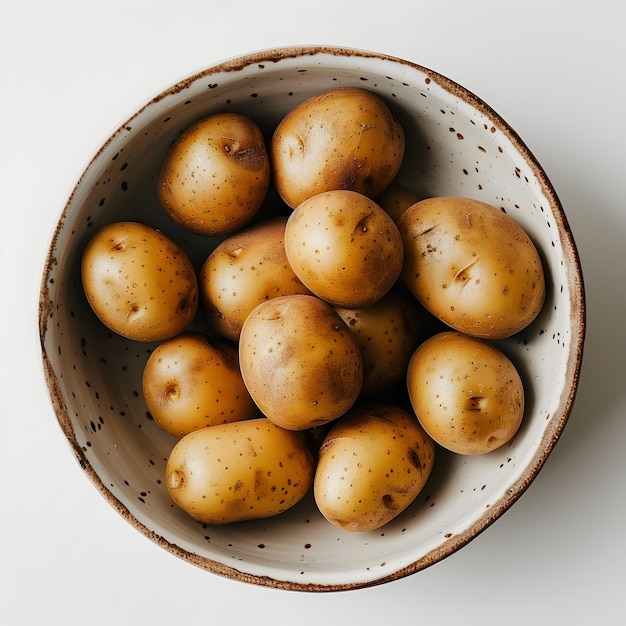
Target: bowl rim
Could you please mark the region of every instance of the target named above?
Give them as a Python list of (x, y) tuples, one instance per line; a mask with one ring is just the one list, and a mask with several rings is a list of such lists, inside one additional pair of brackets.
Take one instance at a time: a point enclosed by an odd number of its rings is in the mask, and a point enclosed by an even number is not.
[[(564, 209), (551, 182), (536, 158), (515, 130), (489, 105), (467, 88), (437, 71), (397, 56), (356, 48), (328, 45), (302, 45), (267, 48), (227, 58), (184, 76), (147, 100), (108, 136), (82, 169), (64, 204), (50, 240), (42, 271), (38, 304), (38, 321), (42, 368), (52, 407), (62, 431), (83, 471), (109, 503), (122, 517), (145, 536), (167, 551), (200, 568), (224, 577), (271, 588), (296, 591), (315, 592), (342, 591), (376, 586), (414, 574), (450, 556), (484, 531), (508, 510), (522, 495), (534, 480), (554, 448), (570, 416), (575, 401), (582, 364), (586, 331), (586, 300), (581, 261)], [(465, 101), (492, 120), (524, 158), (533, 171), (551, 207), (562, 241), (563, 251), (569, 264), (573, 307), (571, 313), (572, 349), (565, 376), (565, 392), (559, 402), (558, 419), (553, 419), (551, 428), (545, 431), (540, 444), (518, 480), (478, 520), (462, 533), (456, 534), (418, 560), (375, 580), (333, 584), (300, 583), (247, 573), (225, 564), (193, 553), (167, 540), (141, 522), (111, 493), (90, 463), (78, 443), (61, 390), (61, 385), (45, 347), (45, 340), (52, 314), (53, 305), (50, 295), (49, 276), (56, 264), (55, 251), (57, 241), (76, 192), (90, 168), (109, 144), (128, 127), (147, 108), (168, 96), (184, 90), (197, 81), (218, 73), (232, 72), (257, 64), (277, 62), (289, 58), (302, 58), (325, 54), (337, 57), (383, 60), (419, 71), (445, 90)]]

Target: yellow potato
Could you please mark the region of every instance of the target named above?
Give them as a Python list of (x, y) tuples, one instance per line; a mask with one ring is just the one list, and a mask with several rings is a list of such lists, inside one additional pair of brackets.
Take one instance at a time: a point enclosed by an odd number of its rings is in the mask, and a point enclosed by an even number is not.
[(353, 334), (362, 354), (363, 362), (363, 378), (362, 393), (368, 395), (387, 390), (400, 383), (405, 384), (407, 366), (411, 357), (421, 341), (426, 338), (421, 304), (420, 306), (412, 295), (394, 290), (369, 307), (353, 309), (337, 307), (334, 308)]
[(545, 280), (541, 259), (529, 236), (512, 218), (497, 208), (485, 203), (463, 197), (435, 197), (418, 202), (405, 211), (397, 223), (403, 239), (405, 256), (401, 278), (405, 284), (428, 310), (453, 329), (473, 336), (493, 339), (507, 337), (520, 331), (534, 320), (542, 308), (545, 296)]
[(259, 417), (259, 413), (245, 386), (239, 369), (237, 348), (229, 343), (212, 340), (199, 333), (187, 332), (163, 342), (150, 354), (143, 371), (142, 389), (147, 408), (157, 423), (166, 431), (175, 436), (179, 437), (204, 427)]
[(270, 144), (274, 180), (279, 194), (288, 205), (294, 208), (313, 195), (335, 189), (353, 190), (373, 198), (384, 190), (395, 177), (401, 165), (404, 154), (405, 142), (404, 132), (387, 105), (380, 97), (366, 90), (355, 88), (337, 88), (312, 97), (297, 106), (286, 115), (276, 128)]
[(375, 198), (376, 203), (388, 213), (397, 224), (401, 215), (411, 206), (421, 199), (416, 193), (394, 180), (384, 191)]
[(166, 213), (175, 221), (190, 231), (204, 235), (224, 235), (232, 232), (250, 221), (260, 208), (266, 195), (271, 178), (270, 162), (262, 132), (254, 122), (247, 117), (236, 113), (217, 113), (200, 120), (187, 129), (173, 145), (164, 160), (158, 180), (158, 197)]
[(198, 287), (195, 271), (186, 253), (164, 234), (146, 225), (134, 222), (118, 222), (106, 226), (97, 232), (88, 243), (83, 253), (81, 264), (81, 278), (87, 300), (97, 316), (108, 328), (127, 338), (140, 341), (160, 341), (175, 336), (184, 330), (193, 319), (198, 305)]
[(195, 519), (203, 523), (219, 525), (246, 520), (265, 518), (279, 514), (294, 506), (311, 488), (314, 472), (314, 462), (303, 433), (284, 430), (264, 418), (203, 428), (186, 435), (178, 441), (171, 452), (166, 465), (165, 484), (174, 503)]
[(302, 430), (325, 424), (345, 413), (355, 401), (361, 389), (363, 373), (361, 354), (354, 338), (344, 323), (331, 306), (316, 297), (307, 295), (292, 295), (275, 298), (259, 304), (250, 314), (244, 323), (240, 336), (239, 355), (242, 376), (250, 394), (265, 416), (280, 426), (292, 430)]
[(244, 321), (255, 306), (268, 299), (284, 295), (305, 294), (311, 293), (296, 276), (287, 260), (284, 245), (284, 234), (287, 217), (278, 217), (248, 227), (230, 236), (218, 245), (205, 261), (199, 275), (199, 286), (202, 305), (211, 327), (227, 338), (237, 341)]
[(371, 305), (387, 293), (396, 282), (401, 272), (403, 259), (403, 244), (398, 228), (389, 215), (372, 200), (362, 194), (352, 191), (334, 190), (311, 197), (296, 208), (289, 217), (285, 232), (285, 249), (289, 263), (300, 280), (318, 297), (336, 306), (356, 308)]
[(435, 453), (433, 441), (424, 431), (414, 416), (394, 406), (383, 404), (374, 404), (353, 409), (332, 426), (321, 447), (314, 480), (314, 495), (317, 506), (326, 519), (336, 526), (348, 531), (367, 531), (379, 528), (396, 517), (412, 503), (423, 488), (432, 470)]
[(494, 345), (482, 339), (470, 337), (454, 331), (446, 331), (429, 338), (417, 349), (410, 362), (407, 374), (407, 385), (412, 406), (426, 432), (442, 446), (458, 454), (471, 455), (485, 454), (509, 442), (518, 430), (523, 418), (525, 401), (523, 384), (515, 367), (508, 357)]

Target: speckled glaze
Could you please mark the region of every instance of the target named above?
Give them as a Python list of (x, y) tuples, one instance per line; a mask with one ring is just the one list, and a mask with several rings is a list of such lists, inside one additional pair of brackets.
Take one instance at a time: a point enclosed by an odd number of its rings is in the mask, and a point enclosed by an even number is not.
[[(575, 244), (557, 195), (539, 164), (515, 132), (485, 103), (461, 86), (425, 67), (380, 54), (339, 48), (305, 47), (264, 51), (228, 61), (184, 79), (147, 102), (107, 140), (84, 170), (60, 217), (42, 277), (39, 319), (43, 366), (56, 416), (78, 461), (98, 489), (129, 523), (167, 550), (200, 567), (228, 577), (270, 587), (315, 591), (332, 591), (376, 585), (417, 572), (455, 552), (491, 524), (511, 506), (536, 477), (566, 424), (575, 395), (583, 349), (585, 318), (583, 281)], [(153, 345), (128, 341), (105, 330), (92, 313), (82, 291), (79, 270), (83, 248), (96, 229), (118, 219), (134, 219), (158, 227), (188, 251), (197, 269), (219, 241), (185, 233), (165, 216), (156, 198), (156, 176), (170, 143), (191, 123), (212, 112), (235, 111), (252, 116), (267, 134), (290, 109), (311, 94), (340, 85), (365, 87), (386, 99), (406, 131), (407, 151), (400, 179), (422, 196), (465, 195), (499, 206), (524, 227), (540, 250), (547, 276), (547, 299), (541, 315), (520, 334), (498, 343), (518, 367), (526, 385), (527, 407), (522, 427), (510, 444), (482, 457), (460, 457), (439, 450), (432, 475), (415, 504), (381, 530), (360, 534), (341, 531), (323, 520), (310, 496), (278, 518), (211, 528), (193, 521), (173, 505), (163, 483), (165, 463), (175, 439), (159, 429), (146, 411), (141, 392), (141, 373)]]

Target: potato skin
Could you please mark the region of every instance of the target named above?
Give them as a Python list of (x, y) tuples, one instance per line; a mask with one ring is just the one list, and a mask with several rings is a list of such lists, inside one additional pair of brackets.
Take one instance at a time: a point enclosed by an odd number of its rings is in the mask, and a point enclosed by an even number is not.
[(237, 348), (229, 343), (212, 340), (200, 333), (185, 332), (158, 345), (148, 358), (143, 371), (142, 392), (149, 412), (162, 429), (179, 438), (188, 433), (204, 427), (259, 417), (259, 413), (245, 386), (239, 369)]
[(228, 339), (238, 341), (243, 322), (255, 306), (268, 299), (284, 295), (311, 294), (310, 290), (304, 286), (289, 264), (285, 253), (284, 236), (287, 217), (283, 216), (255, 224), (228, 237), (218, 245), (205, 261), (199, 274), (199, 287), (202, 306), (211, 327)]
[(265, 418), (208, 427), (193, 432), (180, 439), (171, 452), (166, 465), (165, 484), (174, 503), (195, 519), (204, 523), (218, 525), (278, 515), (295, 505), (311, 489), (314, 473), (314, 462), (303, 433), (283, 430)]
[(95, 314), (108, 328), (127, 338), (139, 341), (161, 341), (181, 333), (192, 320), (198, 307), (198, 287), (196, 275), (191, 262), (183, 250), (164, 234), (146, 225), (134, 222), (116, 222), (103, 227), (89, 241), (83, 253), (81, 263), (81, 278), (86, 297)]
[(264, 415), (281, 427), (292, 430), (303, 430), (328, 423), (346, 412), (356, 400), (361, 389), (363, 374), (361, 353), (350, 331), (332, 307), (316, 297), (307, 295), (292, 295), (275, 298), (259, 304), (250, 314), (244, 323), (239, 341), (239, 357), (242, 376), (250, 394)]
[(545, 296), (545, 279), (540, 257), (528, 234), (509, 216), (491, 205), (467, 198), (449, 196), (430, 198), (419, 202), (407, 209), (398, 222), (404, 245), (405, 256), (401, 279), (428, 310), (453, 329), (473, 336), (494, 339), (511, 336), (529, 325), (536, 317), (542, 308)]
[(380, 194), (375, 198), (376, 203), (388, 213), (397, 224), (401, 215), (411, 206), (421, 200), (420, 196), (410, 189), (406, 187), (397, 181), (392, 181), (392, 183)]
[(405, 138), (402, 127), (394, 118), (387, 104), (377, 94), (358, 88), (336, 88), (311, 97), (294, 108), (284, 117), (275, 130), (270, 144), (274, 181), (279, 194), (290, 207), (294, 208), (313, 195), (335, 189), (353, 190), (373, 198), (384, 190), (395, 177), (401, 165), (404, 154)]
[(525, 401), (522, 381), (514, 365), (502, 351), (486, 340), (471, 337), (455, 331), (445, 331), (426, 340), (415, 352), (410, 362), (407, 373), (407, 383), (411, 404), (423, 428), (440, 445), (453, 452), (465, 455), (478, 455), (487, 453), (500, 447), (509, 442), (518, 430), (523, 418)]
[(412, 503), (423, 488), (434, 466), (435, 450), (433, 441), (424, 431), (414, 415), (388, 404), (375, 403), (353, 409), (333, 425), (321, 446), (314, 481), (314, 496), (317, 505), (324, 517), (334, 525), (348, 531), (367, 531), (379, 528), (396, 517)]
[(225, 235), (249, 222), (259, 209), (267, 193), (271, 178), (269, 157), (262, 132), (255, 122), (245, 116), (234, 113), (217, 113), (200, 120), (188, 128), (171, 147), (163, 162), (158, 181), (158, 197), (163, 208), (173, 220), (190, 231), (203, 235)]
[(422, 323), (425, 313), (412, 295), (398, 289), (388, 293), (371, 306), (355, 309), (351, 308), (335, 307), (336, 311), (355, 337), (363, 358), (363, 376), (362, 395), (369, 395), (387, 390), (405, 381), (407, 366), (416, 348), (426, 336)]
[(311, 197), (296, 208), (289, 217), (285, 232), (285, 249), (290, 265), (303, 284), (320, 298), (334, 305), (352, 308), (369, 306), (386, 294), (396, 282), (401, 272), (403, 260), (403, 244), (398, 228), (390, 216), (371, 199), (354, 191), (334, 190)]

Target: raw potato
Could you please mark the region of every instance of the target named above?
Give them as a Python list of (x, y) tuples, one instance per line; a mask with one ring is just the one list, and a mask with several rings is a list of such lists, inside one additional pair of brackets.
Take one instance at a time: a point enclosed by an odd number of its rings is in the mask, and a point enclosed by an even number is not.
[(159, 344), (150, 355), (144, 367), (142, 389), (147, 408), (155, 420), (163, 429), (176, 437), (180, 437), (200, 428), (258, 417), (259, 413), (245, 386), (239, 369), (237, 348), (229, 343), (211, 340), (203, 334), (187, 332)]
[(274, 179), (278, 192), (286, 203), (294, 208), (313, 195), (335, 189), (354, 190), (373, 198), (389, 185), (399, 170), (404, 156), (405, 140), (403, 128), (394, 118), (387, 104), (378, 96), (366, 90), (355, 88), (337, 88), (312, 97), (297, 106), (287, 114), (275, 130), (270, 146)]
[(373, 404), (353, 409), (332, 426), (321, 447), (314, 482), (314, 495), (316, 503), (324, 517), (334, 525), (348, 531), (369, 531), (379, 528), (396, 517), (412, 503), (423, 488), (432, 470), (435, 453), (433, 441), (424, 431), (414, 416), (398, 408), (384, 404)]
[(545, 296), (545, 282), (541, 259), (529, 236), (512, 218), (495, 207), (472, 199), (457, 197), (436, 197), (420, 201), (407, 209), (398, 222), (404, 245), (405, 256), (402, 279), (406, 285), (429, 311), (453, 329), (478, 337), (493, 339), (511, 336), (529, 325), (536, 317), (542, 308)]
[(357, 192), (336, 190), (316, 195), (299, 205), (289, 217), (285, 232), (285, 249), (290, 265), (303, 284), (320, 298), (334, 305), (352, 308), (369, 306), (386, 294), (396, 282), (401, 272), (403, 259), (403, 247), (401, 235), (392, 218), (371, 199)]
[(518, 430), (524, 415), (524, 391), (521, 379), (514, 365), (502, 351), (485, 340), (470, 337), (454, 331), (447, 331), (429, 338), (417, 349), (411, 360), (407, 374), (407, 383), (412, 406), (426, 432), (437, 442), (450, 451), (465, 455), (481, 455), (496, 449), (509, 442)]
[(217, 246), (204, 263), (199, 276), (199, 286), (202, 305), (211, 327), (227, 338), (237, 341), (244, 321), (255, 306), (268, 299), (284, 295), (307, 294), (311, 293), (296, 276), (287, 260), (284, 245), (284, 236), (287, 217), (278, 217), (249, 227), (230, 236)]
[(166, 487), (175, 504), (199, 522), (218, 525), (247, 520), (264, 518), (280, 514), (293, 506), (310, 490), (314, 474), (314, 462), (303, 433), (281, 429), (265, 418), (243, 421), (205, 428), (186, 435), (175, 445), (167, 461), (165, 477)]
[(81, 264), (81, 278), (86, 297), (95, 314), (108, 328), (127, 338), (140, 341), (162, 341), (180, 333), (190, 324), (196, 312), (198, 304), (198, 287), (195, 271), (186, 253), (164, 234), (146, 225), (134, 222), (116, 222), (101, 229), (89, 241), (83, 253)]
[(222, 235), (230, 233), (249, 222), (259, 209), (265, 198), (271, 178), (270, 163), (263, 135), (257, 124), (245, 116), (234, 113), (218, 113), (207, 117), (190, 126), (174, 144), (165, 158), (158, 180), (158, 195), (162, 206), (172, 219), (190, 231), (203, 235)]
[(394, 180), (382, 193), (375, 198), (376, 203), (388, 213), (397, 224), (401, 215), (411, 206), (421, 199), (416, 193)]
[(405, 384), (407, 366), (411, 357), (421, 341), (425, 337), (421, 322), (423, 318), (421, 307), (412, 295), (394, 291), (387, 294), (374, 304), (368, 307), (353, 309), (334, 307), (337, 312), (353, 334), (362, 354), (363, 360), (363, 378), (362, 393), (368, 395), (387, 390), (400, 383)]
[(259, 304), (244, 321), (239, 344), (239, 356), (242, 375), (250, 394), (265, 416), (280, 426), (292, 430), (301, 430), (325, 424), (345, 413), (354, 403), (361, 389), (363, 374), (361, 353), (352, 334), (332, 307), (314, 296), (292, 295), (275, 298)]

